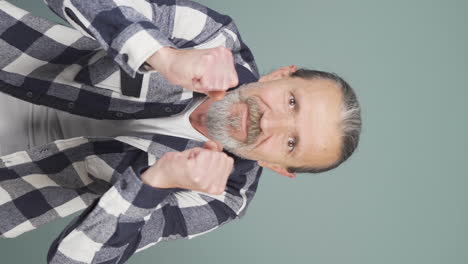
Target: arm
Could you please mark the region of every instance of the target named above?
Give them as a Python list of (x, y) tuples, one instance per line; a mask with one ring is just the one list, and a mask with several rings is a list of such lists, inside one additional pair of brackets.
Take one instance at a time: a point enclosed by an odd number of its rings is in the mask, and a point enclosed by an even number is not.
[[(143, 226), (157, 206), (163, 202), (173, 190), (169, 189), (159, 189), (143, 184), (134, 171), (130, 167), (122, 174), (118, 175), (118, 180), (114, 184), (101, 198), (97, 200), (71, 222), (53, 243), (49, 251), (47, 259), (49, 263), (101, 263), (105, 260), (114, 260), (106, 263), (121, 263), (121, 258), (126, 256), (138, 240), (138, 235)], [(130, 243), (129, 249), (125, 246)]]
[[(47, 0), (45, 1), (49, 8), (83, 34), (89, 37), (96, 39), (107, 52), (108, 56), (114, 59), (130, 76), (134, 77), (137, 71), (144, 72), (143, 64), (147, 58), (163, 47), (176, 47), (169, 39), (170, 20), (153, 16), (153, 5), (145, 1), (97, 1), (75, 0)], [(159, 16), (163, 16), (170, 13), (172, 8), (163, 5), (159, 6), (155, 5), (154, 6), (160, 12), (154, 12)]]
[[(117, 150), (129, 153), (127, 157), (142, 152), (126, 144), (113, 140), (92, 140), (81, 137), (64, 140), (61, 140), (42, 146), (0, 157), (0, 235), (4, 238), (16, 237), (41, 225), (82, 210), (88, 206), (111, 186), (112, 175), (100, 175), (100, 177), (92, 177), (88, 172), (86, 161), (88, 157), (95, 157), (93, 153), (98, 152), (102, 155), (109, 155)], [(103, 167), (102, 171), (111, 171)]]
[[(149, 69), (144, 67), (144, 63), (154, 54), (163, 47), (182, 48), (188, 48), (211, 41), (220, 35), (229, 40), (233, 39), (232, 33), (237, 34), (236, 29), (230, 17), (222, 15), (197, 3), (186, 0), (180, 0), (171, 2), (159, 0), (149, 2), (144, 0), (133, 1), (129, 0), (103, 1), (69, 0), (45, 0), (49, 7), (58, 15), (84, 34), (97, 40), (107, 52), (129, 75), (134, 76), (137, 71), (145, 72)], [(227, 28), (230, 32), (223, 30)]]
[[(214, 185), (222, 186), (226, 184), (227, 176), (218, 174), (228, 174), (232, 165), (232, 159), (227, 157), (224, 153), (217, 153), (196, 148), (179, 153), (171, 152), (164, 155), (155, 165), (148, 169), (140, 176), (138, 166), (128, 167), (124, 172), (127, 176), (117, 176), (119, 179), (96, 203), (92, 205), (71, 223), (54, 242), (48, 254), (48, 263), (122, 263), (137, 251), (145, 249), (162, 241), (181, 237), (186, 238), (192, 238), (214, 229), (227, 221), (237, 218), (237, 214), (231, 206), (237, 203), (230, 195), (221, 192), (215, 188), (213, 192), (222, 194), (211, 196), (207, 193), (200, 193), (196, 191), (154, 187), (155, 184), (166, 187), (188, 185), (195, 189), (204, 185), (210, 188)], [(197, 170), (204, 161), (214, 164), (207, 167), (213, 174), (208, 184), (198, 184)], [(89, 173), (97, 173), (93, 168), (106, 162), (101, 159), (88, 159)], [(186, 166), (191, 159), (196, 161), (193, 165), (197, 168)], [(184, 183), (176, 182), (181, 175), (190, 176), (184, 179), (180, 178)], [(206, 183), (208, 177), (205, 170), (202, 182)], [(160, 171), (166, 180), (155, 175)]]
[[(219, 99), (223, 97), (224, 91), (238, 85), (238, 78), (234, 67), (234, 63), (240, 64), (254, 73), (258, 77), (257, 69), (252, 55), (250, 51), (240, 38), (237, 28), (231, 18), (220, 14), (206, 7), (188, 0), (180, 0), (172, 2), (158, 0), (150, 2), (144, 0), (132, 1), (128, 0), (108, 1), (58, 0), (46, 0), (50, 8), (84, 34), (96, 39), (107, 52), (108, 56), (118, 63), (123, 70), (133, 77), (138, 72), (144, 73), (155, 70), (159, 72), (174, 85), (178, 85), (190, 90), (204, 93)], [(216, 48), (224, 45), (224, 49)]]

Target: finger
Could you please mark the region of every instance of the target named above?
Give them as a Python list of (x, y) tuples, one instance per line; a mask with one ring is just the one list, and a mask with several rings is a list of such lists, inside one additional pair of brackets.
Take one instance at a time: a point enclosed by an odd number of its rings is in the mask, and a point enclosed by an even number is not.
[(209, 93), (208, 91), (208, 96), (213, 99), (219, 101), (217, 100), (222, 100), (224, 98), (226, 91), (210, 91)]
[(214, 91), (225, 91), (229, 88), (226, 84), (226, 77), (224, 72), (219, 72), (217, 77), (215, 81), (215, 89), (211, 90)]
[(239, 81), (238, 79), (238, 75), (235, 66), (234, 59), (232, 53), (233, 52), (230, 52), (228, 58), (228, 67), (227, 67), (229, 70), (227, 76), (228, 81), (229, 83), (229, 87), (227, 88), (230, 88), (238, 86)]
[(212, 153), (216, 153), (216, 152), (209, 150), (205, 149), (201, 149), (200, 153), (199, 151), (196, 157), (197, 164), (203, 168), (209, 168), (207, 167), (211, 164), (212, 154)]
[(232, 169), (233, 159), (227, 155), (223, 157), (222, 163), (222, 167), (223, 169), (219, 178), (218, 176), (218, 183), (217, 181), (218, 186), (222, 187), (223, 190), (225, 190), (227, 185), (227, 182), (232, 171)]
[(231, 76), (232, 78), (232, 74), (231, 71), (229, 71), (225, 73), (223, 77), (223, 90), (229, 90), (227, 89), (234, 87), (232, 86), (233, 82)]
[(206, 94), (207, 96), (210, 91), (215, 90), (211, 85), (212, 81), (210, 80), (210, 76), (204, 76), (199, 79), (193, 80), (193, 85), (192, 89), (197, 92)]
[(228, 156), (226, 159), (226, 168), (225, 181), (227, 182), (228, 179), (233, 169), (234, 164), (234, 160), (233, 158)]
[(235, 73), (231, 76), (230, 81), (231, 79), (230, 88), (235, 87), (237, 87), (239, 85), (239, 81), (237, 73)]
[(219, 142), (215, 141), (209, 141), (205, 142), (205, 143), (203, 147), (206, 149), (220, 152), (224, 149), (223, 148), (222, 146)]
[(193, 159), (197, 157), (199, 153), (203, 150), (203, 148), (195, 147), (197, 148), (188, 149), (182, 152), (182, 154), (186, 156), (187, 159)]
[(213, 164), (212, 165), (210, 171), (213, 174), (210, 174), (210, 178), (212, 182), (212, 187), (214, 192), (218, 192), (225, 188), (225, 171), (226, 163), (225, 159), (226, 155), (223, 153), (216, 153), (219, 155), (214, 156)]
[(192, 86), (191, 90), (196, 91), (194, 92), (199, 92), (204, 93), (203, 91), (203, 87), (200, 79), (198, 79), (194, 78), (193, 80), (192, 78)]

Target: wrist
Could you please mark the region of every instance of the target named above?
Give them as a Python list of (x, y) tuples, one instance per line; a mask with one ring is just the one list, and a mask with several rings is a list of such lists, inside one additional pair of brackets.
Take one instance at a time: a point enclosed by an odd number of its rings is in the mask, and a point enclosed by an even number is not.
[(163, 47), (156, 52), (151, 56), (150, 56), (146, 62), (155, 70), (159, 72), (164, 73), (168, 72), (171, 62), (177, 51), (178, 50), (171, 47)]
[(169, 188), (174, 188), (177, 186), (174, 186), (168, 182), (167, 182), (163, 179), (168, 178), (163, 176), (161, 172), (161, 171), (156, 168), (152, 167), (151, 167), (142, 173), (141, 177), (141, 181), (145, 184), (155, 188), (160, 188), (164, 189)]

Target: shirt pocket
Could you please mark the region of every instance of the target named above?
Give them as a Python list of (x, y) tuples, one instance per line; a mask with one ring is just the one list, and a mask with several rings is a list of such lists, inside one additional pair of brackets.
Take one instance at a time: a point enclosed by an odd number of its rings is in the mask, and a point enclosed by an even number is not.
[(74, 81), (90, 86), (109, 90), (126, 96), (139, 97), (141, 92), (143, 76), (142, 74), (137, 74), (135, 78), (130, 77), (126, 72), (122, 70), (116, 62), (111, 58), (107, 56), (105, 50), (100, 50), (90, 57), (88, 61), (81, 62), (84, 66), (79, 70), (74, 79)]

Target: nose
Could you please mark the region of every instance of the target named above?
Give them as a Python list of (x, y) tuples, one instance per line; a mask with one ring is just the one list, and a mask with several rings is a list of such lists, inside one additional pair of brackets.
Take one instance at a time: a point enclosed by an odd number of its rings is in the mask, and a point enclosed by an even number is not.
[(278, 132), (282, 132), (291, 130), (293, 126), (293, 118), (291, 114), (282, 112), (266, 111), (265, 111), (261, 120), (260, 125), (263, 133), (267, 135), (269, 135)]

